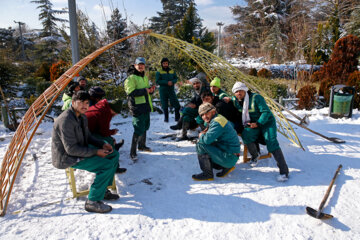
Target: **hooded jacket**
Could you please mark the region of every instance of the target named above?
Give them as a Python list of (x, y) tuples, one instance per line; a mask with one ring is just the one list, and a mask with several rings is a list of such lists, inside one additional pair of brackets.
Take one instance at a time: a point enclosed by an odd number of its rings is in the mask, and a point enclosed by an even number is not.
[(135, 69), (134, 65), (131, 65), (128, 70), (128, 77), (125, 81), (125, 91), (128, 96), (128, 104), (131, 114), (135, 117), (145, 113), (149, 113), (153, 110), (152, 105), (151, 97), (148, 93), (146, 89), (150, 87), (148, 78), (142, 73), (141, 73)]
[(85, 114), (88, 120), (88, 127), (91, 133), (96, 134), (98, 134), (104, 137), (108, 137), (115, 134), (116, 130), (110, 129), (110, 123), (113, 116), (112, 115), (110, 106), (107, 100), (103, 99), (94, 105), (90, 107), (89, 108), (87, 112)]

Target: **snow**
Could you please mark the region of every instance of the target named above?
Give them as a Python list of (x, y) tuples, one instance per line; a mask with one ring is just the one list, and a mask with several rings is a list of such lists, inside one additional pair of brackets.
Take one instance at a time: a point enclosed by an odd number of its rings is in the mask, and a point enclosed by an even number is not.
[[(112, 122), (113, 127), (120, 129), (115, 139), (125, 139), (125, 144), (120, 150), (120, 165), (128, 169), (127, 173), (116, 176), (116, 182), (121, 199), (109, 203), (114, 208), (110, 214), (99, 214), (89, 213), (84, 210), (84, 198), (72, 199), (71, 194), (64, 170), (55, 169), (51, 163), (51, 138), (52, 122), (43, 122), (35, 135), (23, 161), (12, 192), (6, 215), (0, 219), (0, 239), (360, 239), (360, 211), (359, 204), (360, 184), (360, 112), (355, 110), (351, 119), (333, 119), (326, 116), (328, 109), (305, 111), (294, 111), (298, 115), (310, 114), (310, 128), (329, 137), (337, 137), (345, 140), (347, 144), (335, 144), (296, 126), (293, 127), (304, 145), (305, 151), (296, 147), (280, 134), (278, 138), (290, 169), (290, 178), (288, 182), (282, 183), (277, 182), (278, 170), (273, 159), (263, 159), (254, 169), (239, 160), (234, 171), (224, 178), (217, 178), (210, 182), (194, 182), (190, 175), (200, 172), (195, 151), (195, 145), (188, 141), (180, 142), (159, 138), (172, 132), (168, 127), (175, 123), (172, 115), (169, 123), (163, 123), (163, 116), (156, 113), (151, 114), (151, 128), (148, 133), (148, 145), (154, 150), (150, 153), (139, 152), (139, 162), (133, 164), (129, 158), (130, 143), (133, 130), (130, 117), (126, 118), (117, 115)], [(308, 216), (305, 212), (306, 205), (317, 209), (339, 164), (343, 166), (323, 211), (333, 215), (333, 220), (319, 220)], [(4, 155), (13, 133), (7, 132), (1, 123), (0, 130), (0, 160)], [(76, 170), (77, 184), (79, 188), (87, 188), (93, 177), (90, 173)]]

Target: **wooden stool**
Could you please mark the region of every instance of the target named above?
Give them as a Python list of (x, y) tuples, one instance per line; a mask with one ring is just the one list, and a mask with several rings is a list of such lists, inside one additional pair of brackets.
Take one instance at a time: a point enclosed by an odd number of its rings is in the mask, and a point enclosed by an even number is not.
[[(74, 174), (74, 169), (72, 168), (67, 168), (65, 169), (66, 173), (70, 186), (71, 190), (73, 194), (73, 198), (77, 198), (83, 196), (85, 196), (89, 194), (89, 189), (78, 192), (76, 186), (76, 182)], [(113, 181), (112, 185), (107, 187), (107, 189), (116, 190), (117, 188), (116, 189), (115, 179), (115, 175)]]

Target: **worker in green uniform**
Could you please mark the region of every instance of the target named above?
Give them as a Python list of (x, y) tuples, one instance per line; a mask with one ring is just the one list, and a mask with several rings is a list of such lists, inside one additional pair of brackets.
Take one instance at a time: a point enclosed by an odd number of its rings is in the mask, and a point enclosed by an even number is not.
[(236, 82), (231, 90), (236, 95), (232, 99), (234, 105), (242, 114), (242, 122), (244, 126), (244, 130), (241, 134), (244, 144), (247, 145), (249, 151), (252, 157), (250, 162), (251, 166), (256, 166), (260, 154), (256, 146), (257, 141), (261, 135), (264, 139), (268, 150), (274, 157), (280, 170), (280, 174), (277, 178), (278, 181), (287, 181), (289, 173), (288, 167), (281, 149), (277, 140), (277, 132), (276, 121), (264, 98), (259, 94), (251, 92), (244, 83)]
[(199, 114), (207, 124), (207, 128), (199, 133), (199, 140), (196, 146), (196, 150), (200, 167), (203, 173), (193, 175), (192, 178), (198, 181), (213, 180), (213, 169), (222, 170), (215, 175), (218, 177), (224, 177), (229, 173), (235, 169), (235, 165), (240, 154), (240, 143), (236, 132), (232, 125), (226, 118), (219, 114), (217, 114), (215, 106), (209, 103), (203, 103), (198, 110)]
[(168, 102), (170, 101), (171, 106), (174, 107), (175, 111), (175, 121), (179, 121), (180, 115), (179, 111), (180, 109), (180, 105), (175, 92), (174, 86), (176, 83), (178, 78), (174, 70), (169, 67), (169, 62), (168, 58), (163, 58), (161, 61), (161, 69), (159, 69), (156, 73), (156, 84), (160, 86), (159, 90), (161, 103), (164, 114), (164, 122), (168, 122), (169, 120)]
[(214, 96), (219, 98), (221, 100), (225, 97), (229, 97), (229, 96), (226, 92), (221, 89), (221, 82), (220, 78), (216, 77), (211, 81), (210, 85), (210, 89)]
[(132, 124), (133, 122), (134, 131), (132, 140), (130, 153), (130, 157), (134, 162), (138, 160), (136, 149), (138, 144), (138, 150), (143, 151), (151, 151), (151, 149), (146, 146), (146, 132), (150, 126), (150, 114), (153, 110), (151, 97), (150, 95), (155, 91), (155, 86), (150, 87), (149, 81), (145, 74), (145, 66), (146, 60), (142, 57), (137, 57), (135, 63), (135, 64), (130, 66), (128, 72), (128, 77), (125, 81), (125, 91), (128, 97), (128, 105), (131, 113), (133, 117)]

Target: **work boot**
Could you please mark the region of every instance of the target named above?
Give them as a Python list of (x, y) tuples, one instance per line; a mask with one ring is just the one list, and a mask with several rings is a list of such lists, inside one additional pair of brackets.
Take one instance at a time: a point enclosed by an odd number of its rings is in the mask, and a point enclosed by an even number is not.
[(116, 200), (120, 198), (121, 197), (117, 194), (112, 193), (111, 191), (107, 189), (104, 196), (104, 200)]
[(235, 166), (231, 168), (222, 168), (224, 169), (220, 172), (216, 173), (216, 176), (219, 177), (224, 177), (226, 176), (235, 169)]
[(258, 151), (257, 144), (255, 143), (251, 143), (247, 144), (247, 147), (250, 154), (251, 155), (250, 166), (253, 167), (257, 166), (259, 157), (260, 157), (260, 155)]
[(125, 173), (127, 170), (126, 168), (120, 168), (119, 166), (116, 170), (116, 173), (121, 174)]
[(139, 137), (138, 146), (138, 150), (141, 151), (152, 152), (152, 150), (148, 147), (146, 145), (146, 132), (141, 136)]
[(169, 127), (173, 130), (178, 130), (182, 128), (183, 121), (183, 117), (180, 117), (180, 118), (177, 123), (177, 124)]
[(132, 142), (131, 146), (130, 155), (131, 160), (135, 162), (136, 161), (138, 160), (136, 150), (139, 139), (139, 136), (138, 135), (134, 133), (133, 135)]
[(188, 140), (187, 133), (187, 131), (190, 127), (190, 122), (187, 122), (183, 121), (181, 135), (180, 137), (176, 138), (176, 141), (179, 141)]
[(208, 154), (198, 154), (198, 159), (200, 167), (200, 168), (202, 171), (202, 173), (192, 175), (193, 180), (200, 181), (212, 181), (214, 177), (213, 175), (213, 171), (211, 162), (210, 158)]
[(285, 175), (288, 179), (288, 176), (289, 172), (287, 164), (284, 158), (284, 156), (281, 149), (280, 148), (272, 152), (272, 154), (277, 163), (277, 167), (278, 166), (280, 171), (280, 175)]
[(102, 213), (107, 213), (111, 211), (112, 209), (112, 207), (103, 203), (102, 201), (96, 201), (86, 200), (85, 205), (85, 210), (89, 212)]
[(180, 109), (175, 109), (175, 121), (179, 121), (180, 117)]
[(122, 147), (124, 143), (124, 139), (122, 139), (118, 142), (120, 143), (115, 144), (115, 146), (114, 146), (116, 151), (117, 151)]
[(169, 120), (169, 114), (168, 109), (164, 109), (164, 122), (168, 122)]

